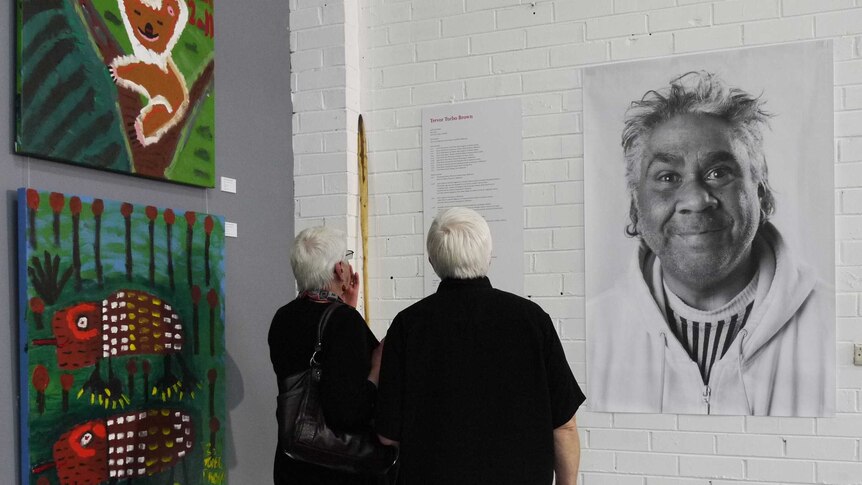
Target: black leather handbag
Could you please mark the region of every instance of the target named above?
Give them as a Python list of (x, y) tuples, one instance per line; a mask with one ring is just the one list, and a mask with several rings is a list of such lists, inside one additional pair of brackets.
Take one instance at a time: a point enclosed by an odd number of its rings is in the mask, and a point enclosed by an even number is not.
[(279, 430), (279, 448), (292, 459), (346, 472), (372, 474), (384, 474), (397, 460), (398, 448), (382, 445), (375, 434), (370, 430), (366, 433), (352, 433), (336, 432), (326, 425), (320, 401), (319, 386), (322, 368), (316, 359), (322, 350), (322, 336), (330, 316), (341, 303), (331, 303), (325, 310), (318, 325), (317, 341), (307, 370), (289, 376), (279, 382), (279, 394), (277, 398), (277, 415)]

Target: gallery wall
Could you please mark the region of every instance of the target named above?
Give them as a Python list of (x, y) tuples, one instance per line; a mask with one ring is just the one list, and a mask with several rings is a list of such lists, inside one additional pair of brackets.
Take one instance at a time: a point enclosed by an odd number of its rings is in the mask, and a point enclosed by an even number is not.
[(0, 76), (0, 92), (5, 93), (7, 110), (0, 110), (0, 125), (5, 126), (5, 154), (0, 157), (0, 188), (5, 206), (0, 213), (0, 227), (4, 228), (0, 244), (0, 302), (3, 302), (0, 348), (0, 419), (4, 424), (0, 461), (0, 474), (8, 484), (18, 475), (17, 327), (16, 188), (26, 187), (219, 214), (238, 225), (238, 238), (226, 238), (226, 324), (228, 407), (227, 464), (229, 483), (266, 483), (271, 477), (272, 457), (276, 439), (274, 413), (275, 383), (269, 362), (266, 335), (273, 312), (295, 295), (294, 284), (286, 256), (293, 233), (293, 202), (291, 128), (291, 103), (289, 89), (288, 30), (288, 3), (275, 0), (264, 0), (249, 4), (241, 2), (217, 2), (215, 14), (216, 50), (215, 70), (216, 102), (216, 186), (221, 176), (237, 179), (237, 194), (142, 179), (19, 156), (13, 153), (15, 68), (14, 58), (15, 1), (0, 12), (0, 20), (7, 30), (7, 48), (0, 56), (4, 76)]
[[(605, 63), (819, 39), (833, 39), (834, 51), (836, 283), (837, 297), (837, 415), (833, 418), (730, 417), (578, 412), (582, 438), (582, 484), (657, 485), (859, 483), (862, 476), (862, 367), (852, 366), (852, 342), (862, 342), (859, 278), (862, 274), (862, 19), (862, 3), (857, 0), (560, 0), (548, 1), (492, 0), (368, 0), (361, 3), (361, 28), (356, 37), (335, 37), (326, 12), (349, 11), (353, 1), (298, 0), (291, 13), (299, 21), (293, 28), (294, 85), (304, 102), (296, 104), (296, 119), (310, 121), (297, 132), (305, 143), (296, 157), (324, 161), (331, 150), (317, 140), (328, 128), (320, 123), (327, 92), (343, 88), (360, 90), (368, 134), (371, 203), (370, 248), (372, 327), (381, 337), (396, 313), (423, 296), (423, 249), (421, 111), (423, 107), (481, 99), (520, 98), (523, 108), (525, 294), (542, 305), (554, 319), (576, 377), (585, 381), (583, 118), (582, 67)], [(363, 45), (361, 81), (343, 75), (318, 88), (313, 85), (329, 69), (326, 54), (340, 45)], [(297, 199), (311, 208), (330, 201), (315, 177), (296, 177)], [(356, 213), (345, 204), (341, 210), (348, 219)], [(356, 134), (344, 132), (345, 146)]]

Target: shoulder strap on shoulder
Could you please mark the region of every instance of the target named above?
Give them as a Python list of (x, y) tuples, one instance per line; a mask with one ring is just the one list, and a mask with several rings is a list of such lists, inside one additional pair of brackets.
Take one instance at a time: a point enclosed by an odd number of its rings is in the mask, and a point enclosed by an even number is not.
[(317, 341), (315, 347), (315, 353), (319, 352), (322, 348), (322, 341), (323, 333), (328, 322), (331, 316), (337, 308), (343, 304), (339, 302), (333, 302), (325, 309), (322, 315), (318, 326), (318, 330)]

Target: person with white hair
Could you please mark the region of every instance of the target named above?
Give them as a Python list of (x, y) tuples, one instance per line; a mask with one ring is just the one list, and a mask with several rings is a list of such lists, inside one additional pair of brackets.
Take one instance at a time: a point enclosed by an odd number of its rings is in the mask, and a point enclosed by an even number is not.
[[(314, 357), (321, 364), (320, 399), (327, 425), (335, 431), (370, 432), (377, 391), (381, 346), (355, 307), (358, 300), (359, 275), (354, 272), (349, 260), (354, 252), (347, 249), (344, 231), (324, 226), (306, 228), (298, 234), (291, 249), (290, 260), (299, 293), (296, 299), (279, 309), (273, 318), (268, 337), (272, 365), (279, 382), (291, 375), (306, 370), (315, 350), (319, 322), (325, 309), (336, 302), (344, 304), (334, 310), (323, 334), (323, 351)], [(274, 485), (297, 484), (338, 485), (377, 485), (386, 481), (380, 476), (350, 474), (294, 460), (281, 452), (279, 447), (276, 453), (274, 472)]]
[(573, 376), (551, 318), (536, 303), (492, 287), (487, 275), (493, 250), (489, 226), (477, 212), (464, 208), (445, 209), (435, 218), (428, 233), (427, 246), (430, 262), (441, 281), (436, 293), (408, 307), (397, 315), (388, 330), (381, 369), (375, 427), (383, 443), (400, 445), (398, 484), (493, 485), (551, 484), (556, 476), (557, 485), (575, 484), (577, 478), (580, 449), (574, 414), (585, 398)]

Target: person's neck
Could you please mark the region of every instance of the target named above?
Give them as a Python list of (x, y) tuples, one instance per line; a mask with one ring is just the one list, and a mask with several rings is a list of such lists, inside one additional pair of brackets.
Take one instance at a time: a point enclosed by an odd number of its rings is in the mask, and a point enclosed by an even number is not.
[(736, 268), (723, 278), (715, 281), (692, 280), (678, 278), (667, 272), (662, 273), (664, 281), (668, 288), (687, 305), (693, 308), (704, 311), (710, 311), (720, 308), (729, 302), (747, 286), (756, 271), (756, 259), (750, 251), (747, 256)]
[(344, 291), (343, 291), (341, 282), (334, 281), (330, 283), (330, 284), (326, 289), (331, 292), (335, 294), (340, 298), (343, 298)]

